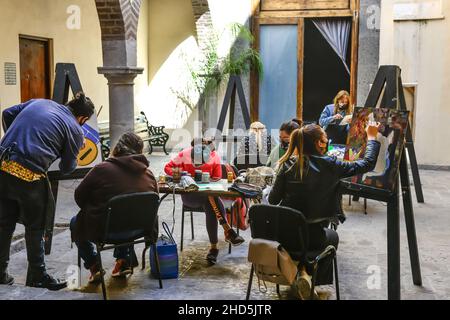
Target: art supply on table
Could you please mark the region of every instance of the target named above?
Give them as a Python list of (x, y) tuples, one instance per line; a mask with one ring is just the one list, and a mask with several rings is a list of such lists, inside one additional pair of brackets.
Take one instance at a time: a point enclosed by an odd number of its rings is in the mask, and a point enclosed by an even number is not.
[(229, 183), (233, 183), (234, 179), (234, 175), (233, 172), (228, 172), (227, 175), (227, 182)]
[(201, 182), (202, 180), (202, 172), (201, 170), (197, 170), (196, 169), (195, 174), (194, 180), (197, 182)]
[(210, 181), (210, 173), (208, 172), (203, 172), (202, 175), (202, 183), (209, 183)]
[(173, 182), (175, 183), (179, 183), (181, 179), (181, 169), (178, 167), (174, 167), (173, 170)]

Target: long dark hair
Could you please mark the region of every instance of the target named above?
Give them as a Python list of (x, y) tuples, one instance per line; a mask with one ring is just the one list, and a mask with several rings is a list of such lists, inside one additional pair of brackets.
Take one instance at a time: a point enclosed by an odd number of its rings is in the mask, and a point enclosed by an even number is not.
[(281, 168), (283, 164), (290, 160), (292, 156), (297, 156), (299, 161), (296, 161), (297, 176), (301, 180), (303, 179), (304, 171), (304, 167), (305, 157), (312, 155), (317, 153), (316, 148), (316, 143), (321, 140), (324, 133), (323, 129), (319, 126), (315, 124), (311, 124), (303, 127), (299, 129), (294, 130), (291, 135), (289, 147), (285, 155), (280, 159), (279, 163)]
[(114, 148), (112, 153), (113, 157), (119, 157), (133, 155), (138, 154), (142, 154), (144, 145), (143, 140), (139, 136), (132, 132), (129, 132), (122, 135)]

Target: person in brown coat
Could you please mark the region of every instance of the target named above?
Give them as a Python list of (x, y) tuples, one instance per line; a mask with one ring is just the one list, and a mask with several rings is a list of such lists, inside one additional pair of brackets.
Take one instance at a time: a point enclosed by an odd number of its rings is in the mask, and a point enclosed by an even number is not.
[[(143, 154), (143, 140), (134, 133), (125, 133), (119, 140), (112, 153), (112, 157), (92, 169), (80, 184), (75, 191), (75, 201), (81, 210), (72, 220), (70, 225), (72, 233), (72, 239), (76, 244), (85, 267), (91, 271), (90, 283), (100, 281), (100, 269), (97, 263), (97, 255), (95, 251), (93, 242), (99, 241), (104, 233), (104, 221), (108, 201), (118, 195), (140, 192), (158, 192), (157, 183), (153, 174), (149, 169), (149, 162)], [(137, 266), (137, 261), (134, 249), (133, 246), (118, 248), (113, 252), (116, 262), (112, 277), (120, 277), (132, 273), (132, 268)], [(129, 234), (119, 236), (129, 238)]]

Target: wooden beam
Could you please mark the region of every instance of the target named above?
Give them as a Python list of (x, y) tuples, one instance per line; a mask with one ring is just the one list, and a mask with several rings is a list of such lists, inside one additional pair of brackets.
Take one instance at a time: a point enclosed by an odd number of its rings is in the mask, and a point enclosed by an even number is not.
[(300, 18), (298, 21), (298, 50), (297, 67), (298, 71), (297, 86), (297, 119), (303, 119), (303, 98), (304, 76), (304, 18)]
[(261, 25), (297, 25), (299, 18), (297, 17), (261, 17), (259, 20)]
[(353, 10), (347, 9), (345, 10), (312, 10), (290, 11), (263, 11), (259, 13), (259, 18), (312, 18), (319, 17), (317, 18), (323, 17), (321, 18), (330, 17), (353, 17)]
[(262, 0), (261, 11), (276, 11), (289, 10), (320, 9), (349, 9), (351, 0)]
[[(251, 92), (250, 97), (250, 107), (251, 121), (253, 122), (259, 120), (259, 88), (260, 76), (253, 67), (251, 72), (250, 87)], [(258, 17), (252, 17), (252, 33), (254, 37), (253, 48), (259, 52), (260, 50), (260, 23)]]
[(358, 59), (359, 37), (359, 0), (355, 0), (355, 7), (352, 26), (351, 52), (351, 64), (350, 68), (351, 72), (350, 79), (350, 92), (353, 103), (356, 107), (358, 101), (357, 100), (357, 95), (358, 73)]

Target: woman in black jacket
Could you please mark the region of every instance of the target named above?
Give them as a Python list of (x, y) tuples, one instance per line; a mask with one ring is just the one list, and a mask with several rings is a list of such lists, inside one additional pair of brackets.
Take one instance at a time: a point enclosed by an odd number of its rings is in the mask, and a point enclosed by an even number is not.
[(328, 228), (330, 222), (336, 222), (342, 212), (341, 203), (341, 196), (339, 192), (339, 183), (341, 179), (369, 172), (375, 168), (380, 146), (380, 142), (376, 141), (379, 124), (368, 126), (366, 130), (368, 138), (368, 142), (364, 159), (353, 162), (345, 162), (337, 160), (336, 157), (325, 157), (328, 142), (327, 135), (319, 125), (308, 125), (300, 129), (295, 130), (292, 134), (288, 151), (280, 160), (279, 170), (273, 187), (269, 195), (269, 204), (280, 205), (293, 208), (303, 213), (309, 224), (309, 250), (324, 250), (330, 244), (337, 248), (339, 240), (336, 232)]

